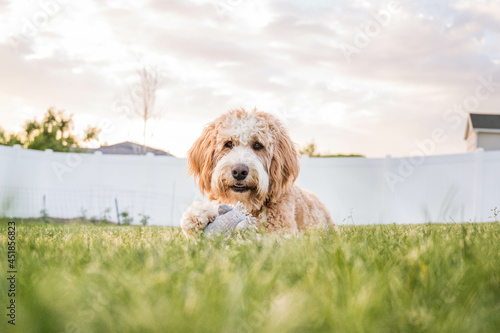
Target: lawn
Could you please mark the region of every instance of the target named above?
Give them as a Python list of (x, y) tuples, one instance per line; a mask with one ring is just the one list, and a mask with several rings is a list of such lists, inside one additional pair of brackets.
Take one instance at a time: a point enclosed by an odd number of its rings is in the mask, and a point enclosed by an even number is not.
[(0, 280), (2, 316), (0, 332), (299, 332), (500, 332), (500, 223), (431, 225), (342, 226), (340, 234), (319, 232), (291, 237), (276, 235), (253, 236), (241, 241), (207, 240), (192, 242), (186, 240), (178, 228), (158, 227), (38, 224), (17, 222), (16, 329), (7, 324), (8, 287), (7, 236), (7, 221), (3, 218), (0, 230), (1, 266)]

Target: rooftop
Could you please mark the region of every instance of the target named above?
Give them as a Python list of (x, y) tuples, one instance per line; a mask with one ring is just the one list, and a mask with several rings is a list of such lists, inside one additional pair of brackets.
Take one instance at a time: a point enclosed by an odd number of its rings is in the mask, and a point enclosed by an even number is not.
[(157, 149), (135, 143), (131, 142), (122, 142), (117, 144), (106, 146), (101, 146), (100, 148), (92, 149), (87, 149), (88, 152), (94, 152), (99, 151), (105, 154), (110, 154), (133, 155), (144, 155), (149, 152), (153, 153), (154, 155), (161, 156), (168, 156), (175, 157), (167, 152)]
[(472, 123), (472, 127), (475, 129), (499, 129), (500, 131), (500, 114), (470, 114), (470, 118)]

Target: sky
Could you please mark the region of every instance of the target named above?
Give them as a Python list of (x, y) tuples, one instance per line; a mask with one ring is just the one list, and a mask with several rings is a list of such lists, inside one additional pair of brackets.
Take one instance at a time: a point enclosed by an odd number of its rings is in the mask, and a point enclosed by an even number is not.
[(74, 115), (75, 132), (80, 133), (89, 125), (101, 127), (103, 132), (93, 146), (129, 141), (142, 142), (143, 124), (126, 101), (124, 93), (138, 81), (137, 70), (145, 66), (158, 68), (161, 78), (155, 109), (157, 117), (148, 122), (147, 144), (183, 158), (206, 124), (224, 112), (241, 107), (269, 112), (281, 119), (300, 148), (313, 141), (322, 153), (361, 154), (371, 157), (449, 154), (466, 152), (464, 134), (468, 112), (500, 114), (500, 1), (426, 1), (224, 0), (142, 0), (72, 1), (66, 0), (0, 1), (0, 127), (11, 132), (20, 131), (26, 121), (43, 115), (50, 106)]

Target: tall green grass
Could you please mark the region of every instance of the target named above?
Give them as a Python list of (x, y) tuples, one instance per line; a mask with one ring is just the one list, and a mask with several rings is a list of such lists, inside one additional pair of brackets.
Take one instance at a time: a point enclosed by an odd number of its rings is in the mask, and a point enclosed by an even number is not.
[[(242, 241), (206, 240), (191, 242), (185, 239), (178, 228), (77, 225), (18, 224), (17, 229), (17, 314), (15, 331), (22, 332), (500, 332), (500, 223), (485, 224), (350, 226), (340, 227), (340, 234), (316, 232), (297, 236), (263, 235)], [(7, 259), (3, 254), (0, 260), (1, 315), (0, 332), (14, 331), (7, 323)], [(6, 252), (6, 221), (2, 221), (0, 232), (1, 254)]]

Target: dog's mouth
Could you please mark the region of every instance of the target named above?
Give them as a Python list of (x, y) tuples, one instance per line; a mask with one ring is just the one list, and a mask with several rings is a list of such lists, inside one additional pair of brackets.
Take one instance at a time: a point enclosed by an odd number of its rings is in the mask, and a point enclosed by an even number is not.
[(235, 185), (230, 187), (232, 191), (239, 193), (244, 193), (250, 190), (250, 188), (248, 186), (244, 185)]

